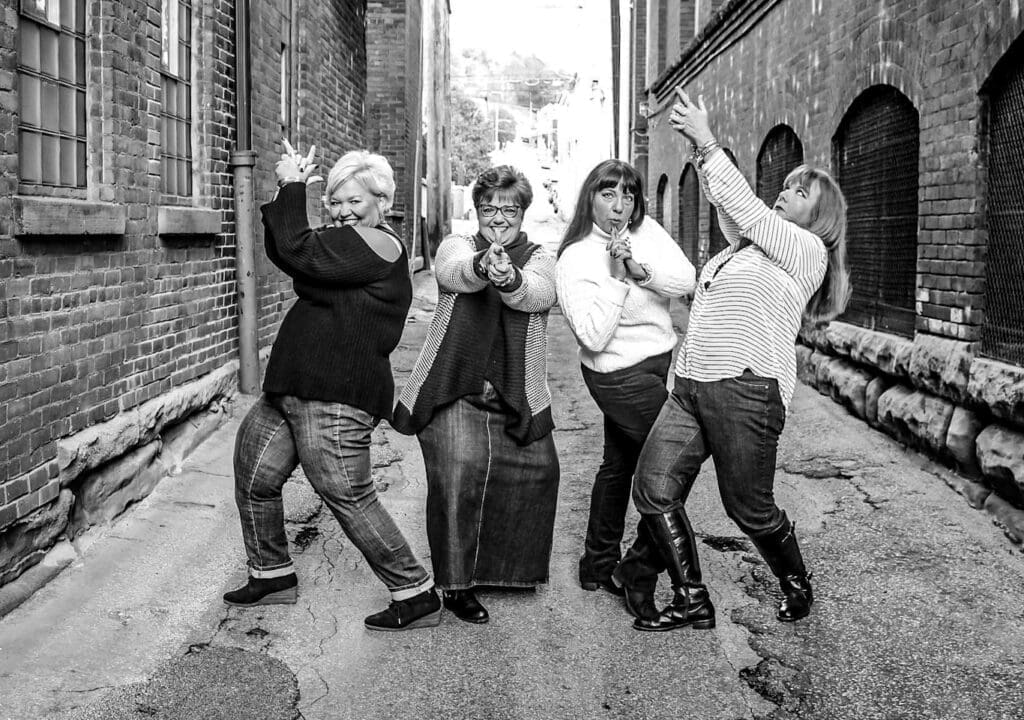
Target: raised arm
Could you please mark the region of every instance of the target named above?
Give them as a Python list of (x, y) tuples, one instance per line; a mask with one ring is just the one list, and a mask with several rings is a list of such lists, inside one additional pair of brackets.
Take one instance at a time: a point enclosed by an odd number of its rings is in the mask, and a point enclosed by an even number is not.
[(709, 193), (732, 219), (738, 228), (741, 236), (749, 239), (763, 251), (767, 257), (796, 278), (819, 273), (825, 260), (826, 252), (822, 241), (815, 235), (792, 222), (780, 217), (756, 196), (743, 176), (721, 150), (713, 150), (699, 170), (707, 183)]
[(314, 230), (309, 227), (306, 209), (306, 186), (303, 181), (285, 183), (275, 199), (261, 208), (266, 235), (268, 255), (275, 264), (290, 275), (348, 286), (363, 286), (387, 276), (394, 262), (386, 260), (373, 250), (356, 230), (350, 227), (326, 227)]

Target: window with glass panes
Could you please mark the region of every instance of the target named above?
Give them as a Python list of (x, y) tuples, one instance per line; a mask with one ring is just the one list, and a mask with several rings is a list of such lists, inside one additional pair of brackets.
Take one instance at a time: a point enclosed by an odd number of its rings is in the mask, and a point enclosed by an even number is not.
[(187, 0), (163, 0), (162, 19), (162, 76), (163, 104), (161, 114), (161, 186), (164, 194), (189, 197), (192, 193), (191, 101), (191, 36), (192, 4)]
[(86, 187), (85, 0), (21, 0), (18, 35), (19, 119), (19, 174), (21, 182), (29, 184), (70, 187)]

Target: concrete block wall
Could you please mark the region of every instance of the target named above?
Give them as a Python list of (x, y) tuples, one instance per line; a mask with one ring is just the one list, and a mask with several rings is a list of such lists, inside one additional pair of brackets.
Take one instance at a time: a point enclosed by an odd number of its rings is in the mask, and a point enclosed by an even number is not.
[[(920, 115), (919, 212), (915, 338), (901, 338), (833, 322), (827, 332), (803, 336), (801, 377), (881, 429), (974, 473), (1009, 506), (1024, 507), (1024, 462), (1019, 457), (1024, 446), (1021, 368), (976, 356), (984, 306), (985, 251), (982, 86), (998, 62), (1024, 30), (1024, 18), (1015, 4), (988, 0), (945, 0), (923, 4), (909, 0), (882, 3), (786, 0), (728, 0), (670, 66), (658, 68), (648, 88), (650, 101), (648, 181), (653, 189), (662, 175), (669, 177), (664, 206), (672, 209), (689, 148), (667, 123), (674, 87), (681, 84), (691, 96), (703, 95), (712, 113), (713, 127), (723, 146), (730, 148), (741, 171), (754, 186), (757, 154), (770, 129), (783, 122), (793, 128), (803, 144), (805, 162), (832, 168), (832, 139), (855, 97), (876, 84), (889, 84), (909, 98)], [(706, 259), (708, 240), (706, 206), (702, 203), (700, 260)]]
[[(194, 3), (193, 131), (195, 192), (192, 199), (160, 197), (160, 0), (87, 0), (88, 188), (72, 189), (21, 185), (18, 176), (18, 0), (0, 0), (0, 521), (0, 585), (40, 559), (51, 540), (65, 530), (71, 516), (82, 518), (83, 478), (159, 439), (169, 448), (179, 423), (233, 392), (233, 362), (237, 356), (234, 217), (230, 153), (235, 148), (234, 3), (227, 0)], [(363, 146), (366, 75), (365, 0), (294, 0), (296, 140), (304, 147), (314, 141), (328, 165), (346, 149)], [(280, 2), (252, 0), (253, 147), (258, 157), (254, 173), (257, 204), (270, 199), (275, 189), (273, 166), (280, 152)], [(260, 345), (268, 346), (293, 296), (290, 281), (266, 261), (259, 262)], [(219, 228), (203, 234), (160, 234), (161, 207), (171, 205), (183, 213), (219, 214)], [(48, 234), (24, 234), (29, 214), (68, 217), (68, 225)], [(257, 258), (262, 258), (262, 228), (257, 218)], [(99, 444), (82, 463), (80, 448)]]

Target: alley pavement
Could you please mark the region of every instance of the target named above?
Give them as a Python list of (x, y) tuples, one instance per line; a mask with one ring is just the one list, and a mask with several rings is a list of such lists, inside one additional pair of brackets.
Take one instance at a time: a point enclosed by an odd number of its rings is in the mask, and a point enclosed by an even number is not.
[[(394, 633), (367, 632), (361, 619), (387, 605), (388, 595), (299, 474), (287, 487), (288, 528), (300, 581), (297, 605), (231, 609), (220, 595), (245, 581), (244, 555), (232, 492), (232, 451), (235, 431), (252, 398), (236, 397), (232, 417), (148, 497), (108, 527), (94, 529), (74, 542), (72, 565), (0, 621), (0, 719), (364, 719), (413, 717), (465, 719), (690, 718), (705, 720), (834, 719), (1008, 720), (1024, 718), (1024, 555), (987, 518), (951, 490), (950, 471), (862, 424), (828, 399), (801, 385), (797, 391), (781, 444), (776, 497), (795, 520), (813, 578), (816, 602), (809, 618), (787, 625), (774, 620), (779, 592), (765, 565), (723, 513), (709, 462), (688, 503), (719, 624), (713, 631), (635, 632), (618, 597), (579, 589), (575, 575), (602, 438), (601, 417), (581, 381), (574, 340), (557, 309), (551, 316), (549, 369), (562, 474), (550, 582), (537, 591), (486, 590), (479, 594), (492, 615), (489, 625), (469, 625), (446, 612), (437, 628)], [(373, 466), (380, 495), (423, 561), (430, 562), (423, 517), (426, 488), (418, 444), (383, 425), (374, 433)], [(416, 274), (416, 297), (400, 347), (392, 357), (399, 385), (408, 377), (426, 332), (437, 295), (432, 275)], [(557, 242), (558, 224), (545, 221), (530, 231), (547, 245)], [(658, 604), (671, 598), (663, 580)], [(683, 330), (685, 306), (675, 310)]]

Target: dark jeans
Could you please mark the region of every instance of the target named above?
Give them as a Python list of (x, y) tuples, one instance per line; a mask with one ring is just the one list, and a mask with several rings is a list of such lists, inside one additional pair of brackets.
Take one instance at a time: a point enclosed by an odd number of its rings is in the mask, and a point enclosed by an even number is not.
[[(676, 376), (674, 390), (660, 412), (640, 455), (633, 497), (640, 514), (660, 514), (682, 509), (704, 461), (710, 456), (714, 461), (720, 495), (727, 514), (746, 535), (756, 537), (772, 532), (785, 522), (785, 515), (774, 501), (774, 481), (778, 440), (785, 422), (785, 412), (775, 379), (756, 376), (748, 370), (738, 377), (712, 382), (698, 382)], [(641, 541), (623, 559), (619, 576), (633, 587), (646, 587), (664, 567)]]
[(311, 484), (338, 521), (347, 537), (366, 559), (370, 568), (392, 592), (393, 600), (405, 599), (433, 586), (427, 572), (414, 556), (411, 548), (378, 497), (371, 477), (369, 447), (376, 419), (361, 409), (334, 402), (322, 402), (272, 394), (262, 396), (253, 406), (239, 427), (234, 454), (235, 494), (251, 576), (259, 578), (279, 577), (294, 572), (285, 533), (282, 488), (299, 462)]
[(627, 368), (606, 373), (598, 373), (582, 366), (582, 375), (591, 395), (604, 415), (604, 441), (603, 460), (597, 472), (592, 491), (584, 554), (580, 562), (580, 581), (596, 581), (608, 578), (620, 559), (626, 512), (628, 508), (633, 476), (645, 440), (668, 394), (666, 383), (672, 353), (664, 353)]

